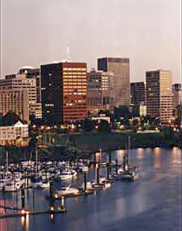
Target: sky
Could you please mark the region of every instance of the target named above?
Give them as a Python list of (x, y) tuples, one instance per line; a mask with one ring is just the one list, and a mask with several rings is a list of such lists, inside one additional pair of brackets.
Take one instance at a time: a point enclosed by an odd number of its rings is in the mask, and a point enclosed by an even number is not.
[(181, 57), (180, 53), (181, 49), (181, 5), (180, 0), (1, 0), (1, 79), (7, 74), (16, 73), (24, 65), (38, 67), (42, 64), (51, 63), (55, 61), (61, 61), (70, 58), (73, 62), (87, 62), (88, 71), (92, 68), (97, 68), (97, 58), (104, 57), (117, 57), (130, 58), (130, 78), (131, 82), (145, 80), (145, 72), (158, 69), (168, 70), (172, 71), (173, 82), (181, 82)]

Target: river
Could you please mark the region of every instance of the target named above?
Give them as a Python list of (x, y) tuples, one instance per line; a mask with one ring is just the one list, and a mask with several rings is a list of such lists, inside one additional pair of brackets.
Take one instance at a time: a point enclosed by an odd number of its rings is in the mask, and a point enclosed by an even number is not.
[[(0, 231), (60, 231), (95, 231), (99, 230), (108, 231), (181, 231), (181, 156), (182, 152), (179, 148), (167, 149), (156, 148), (152, 149), (149, 148), (145, 149), (131, 149), (129, 157), (131, 163), (138, 165), (140, 177), (136, 182), (125, 182), (117, 181), (113, 183), (111, 188), (99, 191), (96, 195), (91, 195), (74, 198), (68, 198), (64, 201), (68, 213), (60, 214), (56, 214), (53, 220), (48, 214), (15, 218), (0, 219)], [(43, 209), (48, 207), (49, 203), (45, 196), (49, 194), (49, 190), (34, 190), (35, 209)], [(13, 193), (7, 195), (7, 204), (14, 205), (16, 200), (19, 202), (19, 195)], [(119, 150), (112, 153), (112, 158), (115, 159), (117, 158), (119, 163), (121, 163), (124, 150)], [(32, 188), (25, 193), (28, 199), (27, 206), (32, 207)], [(83, 177), (81, 176), (76, 180), (74, 180), (73, 185), (81, 185)], [(90, 169), (88, 177), (92, 178), (94, 175), (94, 169)], [(107, 159), (105, 154), (102, 159)], [(2, 201), (2, 193), (0, 197)], [(102, 174), (105, 174), (104, 169)]]

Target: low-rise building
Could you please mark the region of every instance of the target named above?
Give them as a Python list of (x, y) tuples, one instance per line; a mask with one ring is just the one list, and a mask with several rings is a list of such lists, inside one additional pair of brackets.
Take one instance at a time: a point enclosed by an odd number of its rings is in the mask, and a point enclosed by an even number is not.
[(29, 135), (28, 130), (28, 124), (24, 124), (23, 122), (19, 121), (18, 121), (14, 124), (2, 124), (0, 127), (0, 145), (9, 145), (26, 146), (28, 143), (28, 139)]
[(99, 124), (101, 121), (101, 120), (105, 120), (106, 121), (110, 124), (111, 122), (111, 118), (110, 117), (105, 115), (106, 114), (100, 114), (100, 115), (96, 117), (97, 116), (92, 117), (93, 122), (94, 121), (98, 121)]

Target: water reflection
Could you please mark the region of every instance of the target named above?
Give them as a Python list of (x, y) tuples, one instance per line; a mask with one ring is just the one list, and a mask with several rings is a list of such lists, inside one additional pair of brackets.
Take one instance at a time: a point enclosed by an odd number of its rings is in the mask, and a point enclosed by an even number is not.
[(181, 164), (181, 150), (179, 148), (175, 147), (173, 147), (172, 152), (172, 162), (174, 163)]
[(161, 166), (161, 155), (160, 157), (161, 149), (159, 147), (155, 147), (157, 148), (154, 148), (154, 162), (153, 167), (156, 168), (160, 168)]
[(142, 159), (143, 158), (144, 150), (145, 149), (139, 148), (137, 150), (137, 157), (138, 159)]
[(29, 214), (25, 214), (27, 215), (21, 216), (21, 220), (20, 218), (21, 222), (21, 230), (24, 231), (30, 231), (30, 218)]
[(116, 157), (118, 161), (118, 163), (122, 163), (123, 159), (123, 157), (126, 151), (122, 149), (120, 151), (119, 149), (116, 153)]

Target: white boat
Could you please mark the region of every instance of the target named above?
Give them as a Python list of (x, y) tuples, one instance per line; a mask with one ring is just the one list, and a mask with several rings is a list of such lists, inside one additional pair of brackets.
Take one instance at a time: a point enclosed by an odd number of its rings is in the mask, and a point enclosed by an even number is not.
[(64, 171), (55, 178), (65, 181), (63, 180), (67, 180), (71, 179), (77, 175), (77, 172), (73, 170), (71, 171), (67, 170), (69, 171)]
[(50, 188), (50, 182), (48, 181), (40, 181), (38, 185), (37, 183), (37, 188), (43, 189)]
[(15, 181), (17, 180), (11, 181), (13, 180), (6, 182), (5, 189), (6, 192), (12, 192), (17, 191), (22, 187), (23, 183), (23, 182), (24, 181), (20, 180)]
[(42, 181), (37, 181), (39, 182), (32, 183), (33, 188), (40, 188), (41, 184), (42, 186)]
[(122, 180), (126, 180), (133, 181), (138, 179), (139, 178), (139, 174), (135, 171), (129, 171), (131, 170), (127, 171), (126, 171), (120, 175), (121, 179)]
[(111, 188), (111, 183), (109, 182), (105, 182), (104, 187), (106, 189)]
[(118, 174), (121, 174), (125, 171), (124, 170), (121, 166), (118, 170)]
[(92, 185), (93, 190), (94, 189), (98, 189), (101, 188), (101, 185), (96, 183), (97, 182), (93, 182)]
[[(90, 181), (86, 183), (86, 189), (89, 190), (93, 189), (92, 183)], [(85, 183), (83, 183), (81, 188), (84, 190), (85, 185), (83, 184)]]
[(106, 177), (100, 177), (99, 182), (100, 184), (104, 184), (106, 181), (107, 180)]
[(43, 172), (42, 174), (42, 178), (41, 176), (42, 180), (46, 180), (51, 178), (51, 174), (48, 172)]
[(0, 191), (6, 190), (5, 189), (6, 183), (11, 179), (4, 178), (2, 179), (0, 179)]
[(56, 198), (58, 198), (62, 196), (79, 195), (77, 194), (79, 194), (79, 190), (76, 188), (69, 186), (65, 187), (62, 187), (62, 189), (57, 191), (56, 190), (55, 197)]

